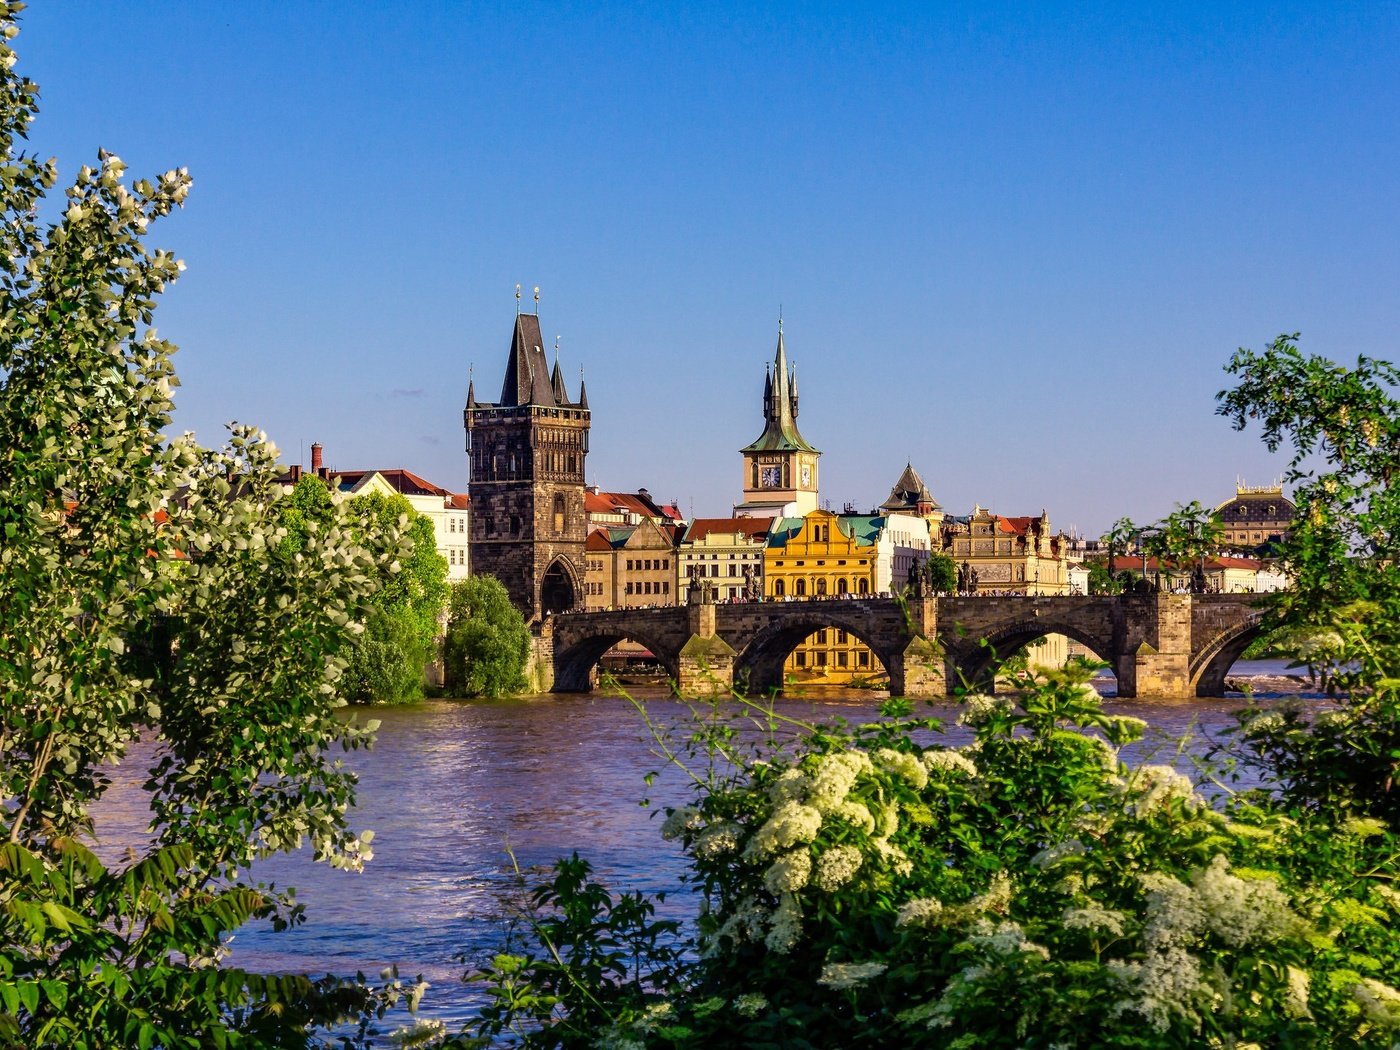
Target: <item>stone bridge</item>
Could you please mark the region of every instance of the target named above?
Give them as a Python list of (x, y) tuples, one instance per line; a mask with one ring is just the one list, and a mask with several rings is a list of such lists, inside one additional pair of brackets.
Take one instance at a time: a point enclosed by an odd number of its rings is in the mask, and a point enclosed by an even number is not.
[(995, 656), (1011, 654), (1036, 637), (1054, 633), (1066, 635), (1108, 663), (1118, 678), (1118, 695), (1181, 698), (1222, 695), (1227, 670), (1259, 632), (1261, 615), (1256, 595), (1153, 595), (1137, 596), (1027, 596), (932, 598), (901, 603), (890, 597), (720, 604), (697, 601), (680, 607), (558, 614), (546, 621), (541, 649), (553, 655), (553, 691), (589, 691), (598, 659), (617, 642), (627, 639), (649, 648), (684, 696), (741, 686), (753, 694), (782, 689), (784, 660), (801, 641), (820, 628), (841, 628), (867, 645), (888, 671), (891, 695), (942, 696), (964, 681), (988, 689)]

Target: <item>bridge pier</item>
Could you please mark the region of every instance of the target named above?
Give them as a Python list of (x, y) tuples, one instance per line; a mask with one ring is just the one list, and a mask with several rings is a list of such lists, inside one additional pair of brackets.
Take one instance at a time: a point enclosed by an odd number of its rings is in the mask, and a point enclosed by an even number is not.
[(687, 619), (690, 635), (679, 652), (676, 686), (679, 696), (688, 697), (717, 693), (728, 693), (733, 689), (736, 651), (716, 633), (716, 607), (713, 603), (694, 596), (687, 607)]
[(1148, 696), (1169, 699), (1189, 699), (1195, 696), (1190, 673), (1192, 650), (1192, 599), (1190, 595), (1158, 594), (1148, 599), (1145, 639), (1129, 651), (1119, 654), (1115, 669), (1118, 679), (1118, 696), (1123, 697)]
[(907, 608), (909, 632), (912, 636), (903, 650), (885, 657), (884, 661), (888, 675), (890, 695), (920, 698), (945, 697), (948, 693), (945, 656), (936, 642), (938, 628), (937, 601), (933, 598), (910, 600)]

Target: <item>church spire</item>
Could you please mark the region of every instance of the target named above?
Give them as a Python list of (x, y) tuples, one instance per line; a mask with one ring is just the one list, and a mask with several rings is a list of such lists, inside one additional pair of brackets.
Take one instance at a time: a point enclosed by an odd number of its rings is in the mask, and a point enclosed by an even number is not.
[(818, 452), (801, 437), (796, 425), (796, 386), (795, 369), (790, 371), (787, 359), (783, 329), (780, 321), (774, 362), (765, 369), (764, 413), (765, 429), (759, 438), (741, 451), (775, 451), (779, 450)]

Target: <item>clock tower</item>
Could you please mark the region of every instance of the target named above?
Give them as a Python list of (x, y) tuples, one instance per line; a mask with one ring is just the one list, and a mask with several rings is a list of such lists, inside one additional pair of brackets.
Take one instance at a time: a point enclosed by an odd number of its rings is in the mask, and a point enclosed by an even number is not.
[(798, 397), (795, 371), (787, 363), (782, 325), (780, 320), (775, 361), (766, 372), (764, 396), (764, 430), (757, 439), (742, 449), (744, 477), (743, 484), (744, 501), (733, 508), (736, 516), (765, 517), (800, 517), (817, 508), (819, 451), (804, 440), (797, 429)]

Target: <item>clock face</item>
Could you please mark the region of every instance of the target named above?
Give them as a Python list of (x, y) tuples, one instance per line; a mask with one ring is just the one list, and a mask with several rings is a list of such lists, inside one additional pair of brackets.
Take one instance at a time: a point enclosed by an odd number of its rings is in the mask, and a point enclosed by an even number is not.
[(781, 466), (764, 466), (760, 468), (760, 482), (763, 487), (774, 488), (779, 487), (781, 483)]
[(805, 463), (801, 468), (801, 485), (805, 488), (810, 487), (811, 481), (811, 466)]

